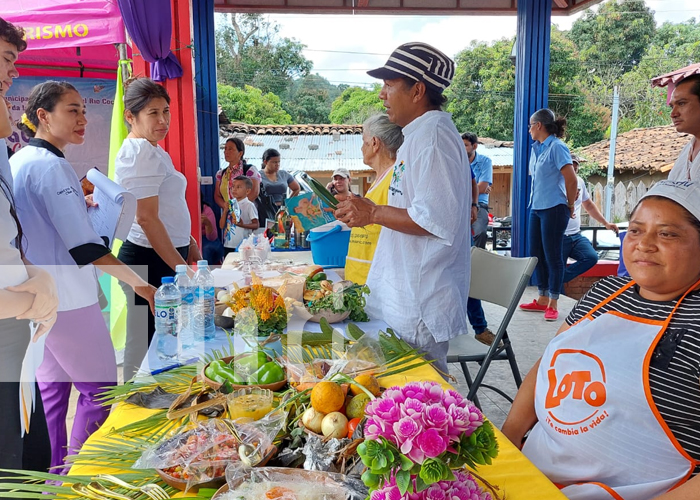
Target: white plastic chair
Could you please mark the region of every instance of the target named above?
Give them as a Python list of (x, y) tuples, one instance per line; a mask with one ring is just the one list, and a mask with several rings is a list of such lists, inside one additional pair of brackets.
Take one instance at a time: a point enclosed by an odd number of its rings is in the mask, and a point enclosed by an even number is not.
[[(507, 327), (520, 302), (522, 295), (530, 280), (537, 262), (537, 257), (522, 258), (506, 257), (472, 246), (471, 257), (471, 272), (469, 297), (485, 302), (499, 305), (507, 309), (495, 334), (495, 339), (491, 347), (478, 342), (470, 333), (451, 339), (447, 359), (447, 363), (459, 363), (469, 388), (467, 398), (481, 407), (476, 395), (479, 387), (486, 387), (496, 392), (511, 402), (512, 398), (500, 389), (482, 383), (491, 362), (495, 360), (507, 360), (510, 364), (516, 386), (520, 387), (522, 380), (511, 343), (507, 333)], [(480, 365), (479, 371), (472, 381), (467, 364), (474, 361)]]

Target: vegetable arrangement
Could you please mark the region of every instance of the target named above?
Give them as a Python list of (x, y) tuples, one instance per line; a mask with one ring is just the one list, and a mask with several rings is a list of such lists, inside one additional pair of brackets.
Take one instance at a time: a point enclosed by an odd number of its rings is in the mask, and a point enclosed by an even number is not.
[(366, 285), (359, 285), (346, 280), (335, 283), (328, 281), (325, 273), (318, 273), (306, 280), (306, 289), (304, 293), (305, 306), (312, 315), (324, 311), (329, 311), (336, 313), (350, 312), (349, 319), (355, 322), (366, 322), (370, 319), (364, 310), (366, 303), (366, 296), (370, 291)]
[(283, 381), (287, 377), (283, 368), (277, 361), (270, 358), (264, 351), (260, 350), (249, 355), (235, 358), (228, 363), (222, 359), (215, 360), (208, 364), (204, 370), (204, 375), (211, 380), (222, 385), (221, 390), (226, 393), (230, 393), (234, 386), (241, 385), (268, 385)]

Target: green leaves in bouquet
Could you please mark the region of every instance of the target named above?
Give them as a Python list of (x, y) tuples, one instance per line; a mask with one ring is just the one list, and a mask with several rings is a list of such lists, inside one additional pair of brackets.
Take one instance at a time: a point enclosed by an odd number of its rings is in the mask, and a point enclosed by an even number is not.
[(434, 483), (444, 480), (454, 480), (455, 478), (450, 468), (444, 461), (439, 458), (428, 458), (422, 464), (418, 477), (425, 483), (426, 487)]
[(455, 447), (458, 452), (456, 455), (450, 453), (449, 463), (451, 467), (456, 468), (466, 465), (472, 469), (476, 469), (478, 465), (490, 465), (498, 454), (498, 444), (494, 432), (492, 424), (488, 421), (484, 421), (484, 423), (479, 427), (469, 436), (462, 436), (461, 440)]
[(381, 441), (367, 440), (358, 446), (357, 451), (364, 464), (372, 474), (379, 476), (383, 476), (387, 474), (396, 467), (394, 463), (400, 454), (396, 448), (386, 440), (382, 439)]

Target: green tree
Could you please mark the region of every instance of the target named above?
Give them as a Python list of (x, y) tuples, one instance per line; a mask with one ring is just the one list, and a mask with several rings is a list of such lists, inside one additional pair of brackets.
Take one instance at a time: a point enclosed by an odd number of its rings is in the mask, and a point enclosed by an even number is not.
[(237, 121), (250, 124), (292, 124), (292, 118), (282, 107), (281, 99), (273, 93), (264, 93), (259, 89), (247, 85), (243, 88), (226, 85), (218, 85), (218, 101), (228, 118), (232, 121)]
[(342, 124), (361, 124), (371, 115), (384, 111), (384, 107), (382, 102), (379, 98), (379, 93), (381, 88), (379, 84), (374, 84), (372, 91), (358, 87), (350, 87), (344, 90), (340, 96), (333, 103), (331, 108), (330, 117), (331, 123)]
[[(492, 43), (474, 42), (457, 56), (456, 76), (447, 91), (448, 101), (448, 111), (452, 112), (454, 121), (460, 131), (472, 131), (478, 135), (503, 140), (511, 140), (513, 136), (513, 125), (515, 90), (515, 68), (510, 59), (514, 39), (503, 39)], [(609, 112), (602, 106), (596, 105), (589, 93), (583, 89), (579, 77), (576, 47), (554, 26), (551, 33), (549, 105), (557, 114), (565, 116), (569, 124), (567, 136), (569, 142), (574, 146), (584, 145), (602, 139), (609, 120)]]
[(218, 26), (216, 30), (217, 78), (219, 83), (239, 87), (250, 85), (260, 89), (265, 93), (271, 92), (280, 95), (285, 93), (294, 79), (307, 75), (312, 67), (312, 62), (305, 58), (302, 52), (305, 46), (296, 40), (279, 37), (279, 25), (269, 22), (262, 14), (222, 14), (218, 19)]
[(295, 123), (315, 123), (319, 124), (330, 123), (331, 104), (343, 91), (318, 74), (310, 74), (293, 82), (283, 100), (283, 106), (292, 117)]

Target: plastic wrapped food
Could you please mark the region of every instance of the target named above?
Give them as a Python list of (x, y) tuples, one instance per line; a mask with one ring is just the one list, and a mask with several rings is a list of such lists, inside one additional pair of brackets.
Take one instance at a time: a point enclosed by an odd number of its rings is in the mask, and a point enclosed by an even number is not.
[(199, 423), (196, 427), (169, 438), (147, 449), (132, 467), (139, 469), (150, 468), (159, 470), (174, 480), (183, 482), (187, 488), (223, 477), (227, 465), (233, 462), (241, 462), (251, 465), (256, 465), (268, 459), (273, 451), (272, 441), (284, 424), (287, 416), (286, 412), (280, 410), (271, 412), (261, 420), (248, 423), (242, 423), (219, 419), (211, 419)]
[(297, 469), (264, 467), (260, 468), (251, 468), (242, 466), (238, 464), (231, 464), (226, 471), (228, 491), (217, 494), (213, 500), (246, 500), (257, 499), (284, 500), (364, 500), (368, 493), (367, 489), (360, 479), (333, 473), (318, 471), (308, 471)]

